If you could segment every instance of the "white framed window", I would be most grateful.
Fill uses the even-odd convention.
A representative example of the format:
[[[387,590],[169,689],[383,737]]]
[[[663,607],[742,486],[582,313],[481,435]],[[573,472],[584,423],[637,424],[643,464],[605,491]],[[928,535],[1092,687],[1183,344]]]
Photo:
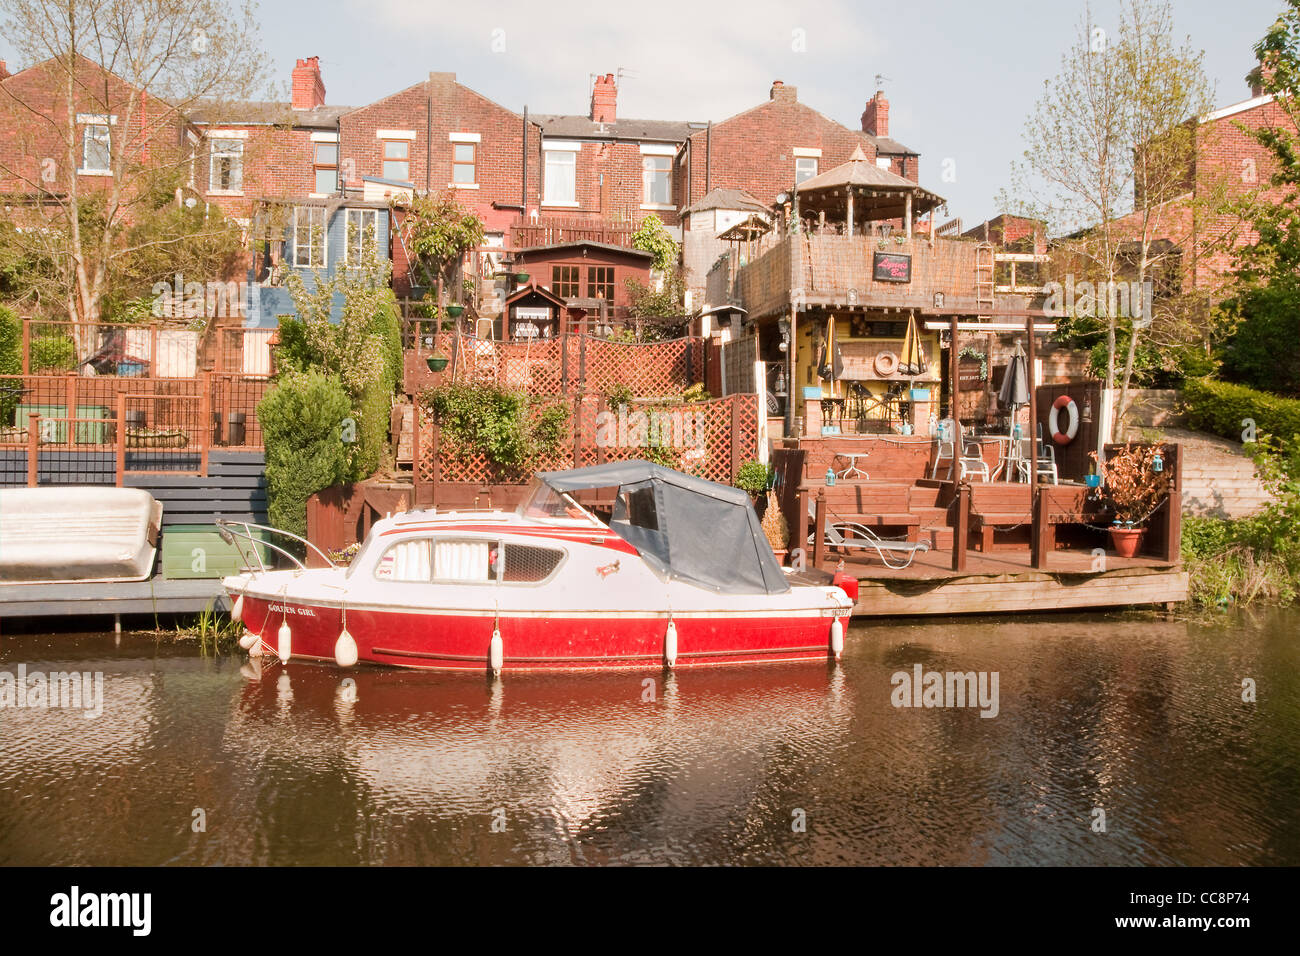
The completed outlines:
[[[817,157],[807,157],[799,156],[795,158],[795,184],[798,185],[811,178],[817,175],[818,171],[819,161]]]
[[[313,148],[314,192],[319,195],[332,195],[338,191],[338,154],[339,148],[337,142],[315,142]]]
[[[576,162],[579,147],[575,144],[558,147],[547,144],[544,151],[544,178],[543,205],[554,205],[577,206],[576,187]]]
[[[410,142],[403,139],[385,139],[383,143],[383,179],[404,182],[410,182]]]
[[[378,254],[379,220],[379,209],[347,209],[346,214],[346,244],[345,263],[349,266],[361,266],[374,260]]]
[[[210,161],[209,192],[221,194],[242,194],[242,178],[244,151],[244,143],[239,139],[212,138],[210,142]]]
[[[890,170],[892,167],[892,163],[891,158],[879,156],[876,159],[876,164],[880,169]]]
[[[643,177],[643,204],[658,207],[670,206],[672,199],[672,188],[671,175],[672,157],[665,155],[642,155]]]
[[[458,186],[472,185],[477,183],[476,174],[476,167],[478,143],[452,143],[453,157],[452,174],[452,184]]]
[[[83,132],[83,144],[81,173],[102,174],[111,174],[111,140],[110,123],[86,123]]]
[[[326,235],[325,208],[317,206],[300,206],[294,208],[293,227],[293,263],[297,267],[319,268],[325,266],[327,248]]]

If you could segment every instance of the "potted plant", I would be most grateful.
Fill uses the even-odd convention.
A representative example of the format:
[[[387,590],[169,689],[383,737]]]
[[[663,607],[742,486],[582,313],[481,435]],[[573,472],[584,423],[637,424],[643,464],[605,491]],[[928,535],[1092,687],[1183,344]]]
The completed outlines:
[[[446,367],[450,359],[439,350],[435,350],[432,354],[426,357],[426,364],[431,372],[442,372]]]
[[[529,272],[515,272],[513,275],[516,283],[521,286],[527,283],[530,277]]]
[[[445,310],[448,315],[453,318],[458,318],[464,313],[464,306],[460,304],[449,304],[445,306]]]
[[[1169,475],[1163,468],[1165,450],[1162,445],[1134,446],[1127,442],[1124,447],[1115,451],[1103,462],[1094,451],[1089,455],[1094,461],[1113,514],[1110,536],[1114,550],[1120,557],[1134,557],[1140,548],[1148,520],[1170,493]]]
[[[734,486],[748,492],[756,506],[760,496],[769,489],[771,475],[767,466],[755,460],[751,460],[742,465],[733,482]]]
[[[789,532],[789,525],[776,502],[771,491],[767,491],[766,506],[761,524],[764,534],[772,548],[779,564],[784,565],[786,560]]]

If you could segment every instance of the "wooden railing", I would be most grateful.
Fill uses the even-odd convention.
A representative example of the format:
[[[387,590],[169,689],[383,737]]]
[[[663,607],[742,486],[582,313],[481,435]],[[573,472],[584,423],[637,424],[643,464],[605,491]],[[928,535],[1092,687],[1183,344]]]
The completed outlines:
[[[636,225],[630,221],[615,221],[596,219],[547,217],[536,221],[518,220],[511,226],[510,244],[512,248],[521,249],[581,241],[598,242],[630,248]]]
[[[954,240],[919,238],[906,239],[805,233],[783,238],[740,271],[734,284],[741,303],[753,317],[784,312],[794,303],[827,306],[855,305],[933,310],[935,292],[943,293],[945,308],[976,311],[975,243]],[[911,256],[911,274],[908,282],[878,281],[874,273],[874,253]]]

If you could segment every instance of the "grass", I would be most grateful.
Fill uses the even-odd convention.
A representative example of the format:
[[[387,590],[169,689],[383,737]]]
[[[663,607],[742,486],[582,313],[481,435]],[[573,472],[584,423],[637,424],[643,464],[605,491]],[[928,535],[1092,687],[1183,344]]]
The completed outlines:
[[[201,613],[183,623],[177,624],[174,630],[174,636],[176,640],[198,639],[201,656],[218,655],[235,643],[242,632],[242,627],[230,618],[227,612],[215,610],[215,598]]]
[[[1189,574],[1189,600],[1202,608],[1224,608],[1261,603],[1288,605],[1294,603],[1300,595],[1300,563],[1293,548],[1284,550],[1262,547],[1252,538],[1250,521],[1189,517],[1184,519],[1182,541],[1184,565]]]

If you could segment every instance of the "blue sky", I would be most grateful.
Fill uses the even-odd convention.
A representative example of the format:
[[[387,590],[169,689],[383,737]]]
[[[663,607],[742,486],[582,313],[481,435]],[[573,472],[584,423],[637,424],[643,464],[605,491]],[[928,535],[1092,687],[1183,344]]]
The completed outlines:
[[[971,225],[996,213],[996,194],[1009,184],[1009,167],[1022,153],[1021,129],[1045,78],[1053,75],[1085,9],[1082,0],[1039,2],[928,0],[877,2],[750,0],[742,4],[662,0],[649,4],[593,4],[588,0],[497,0],[492,4],[371,0],[262,3],[260,8],[264,47],[285,84],[296,57],[319,55],[330,103],[360,105],[420,81],[430,70],[455,71],[460,81],[512,109],[549,113],[585,113],[591,74],[626,70],[619,89],[619,114],[631,117],[717,121],[764,100],[774,78],[798,87],[800,101],[855,129],[877,73],[885,75],[892,136],[921,153],[921,182],[949,199],[949,212]],[[1244,76],[1254,62],[1250,49],[1283,8],[1279,0],[1175,0],[1176,27],[1202,49],[1219,107],[1248,98]],[[1093,19],[1105,29],[1116,23],[1119,0],[1094,0]],[[954,162],[955,182],[940,181],[944,159]],[[0,37],[0,56],[16,57]]]

